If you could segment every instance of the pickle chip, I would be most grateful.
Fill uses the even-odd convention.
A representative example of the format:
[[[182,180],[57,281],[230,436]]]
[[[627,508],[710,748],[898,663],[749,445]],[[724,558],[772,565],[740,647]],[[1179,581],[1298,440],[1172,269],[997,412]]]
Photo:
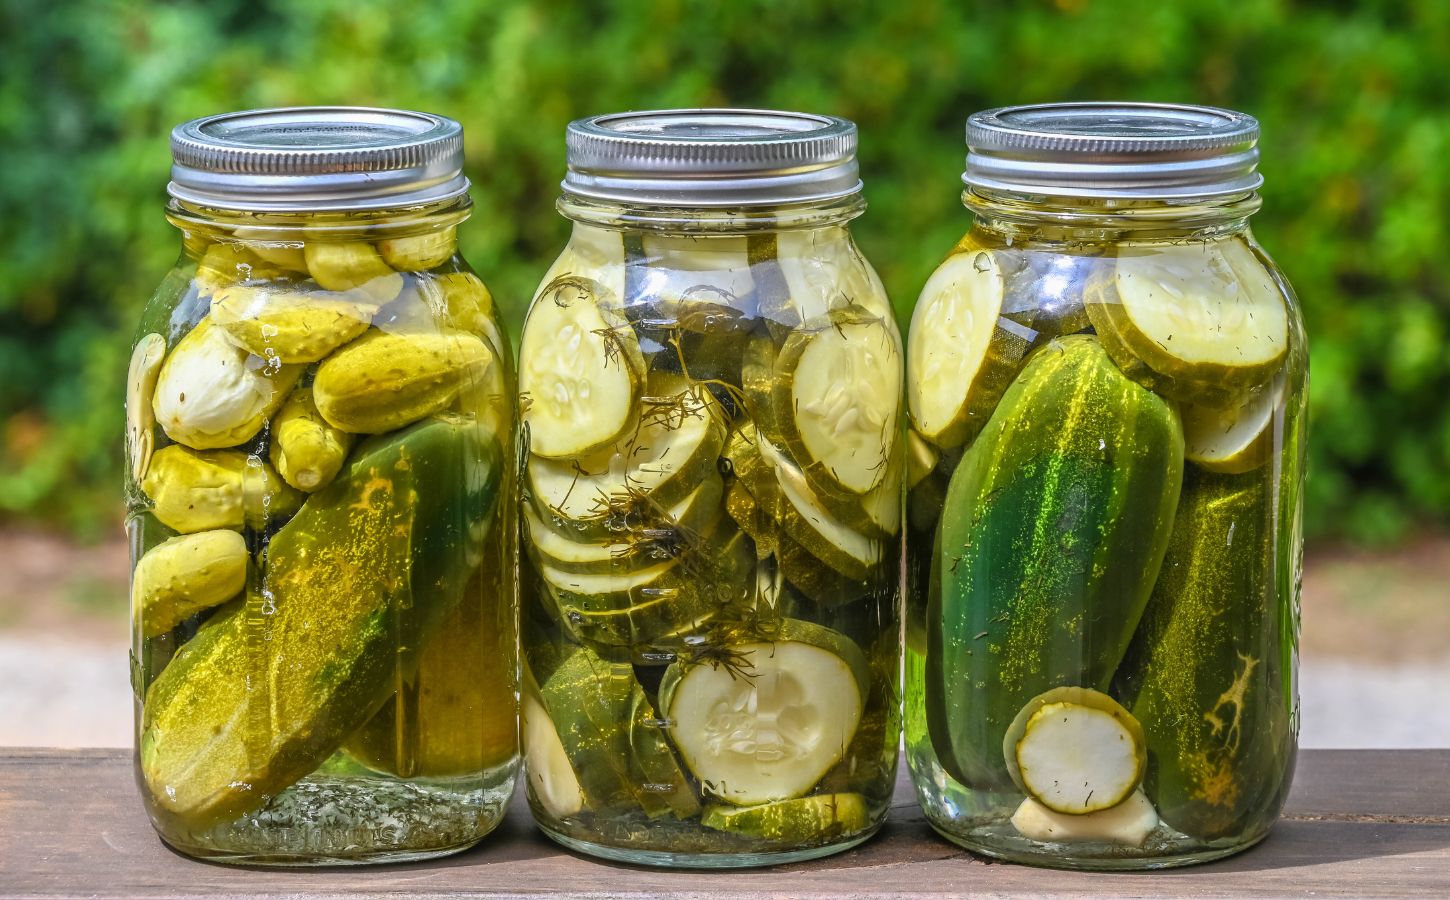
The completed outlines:
[[[1088,315],[1114,361],[1128,374],[1160,393],[1184,402],[1226,406],[1235,394],[1264,383],[1279,369],[1288,350],[1289,313],[1285,298],[1265,267],[1241,238],[1163,247],[1122,247],[1111,273],[1094,279],[1085,293]]]
[[[1146,738],[1137,720],[1110,696],[1090,688],[1059,687],[1035,697],[1025,705],[1007,731],[1004,741],[1004,753],[1009,774],[1018,786],[1050,811],[1068,814],[1093,813],[1119,805],[1140,785],[1147,765]]]
[[[127,421],[126,431],[128,455],[130,459],[132,478],[139,483],[146,475],[154,448],[154,434],[155,418],[152,404],[155,388],[166,350],[166,340],[161,334],[151,333],[139,340],[133,350],[128,372],[126,405]]]
[[[700,822],[706,827],[776,843],[811,846],[849,835],[868,826],[870,818],[865,798],[860,793],[831,793],[748,807],[713,806],[706,810]]]
[[[1210,471],[1239,475],[1251,471],[1267,463],[1274,452],[1273,418],[1282,401],[1284,380],[1281,373],[1268,385],[1252,392],[1241,402],[1227,408],[1218,408],[1185,404],[1182,410],[1186,459]]]

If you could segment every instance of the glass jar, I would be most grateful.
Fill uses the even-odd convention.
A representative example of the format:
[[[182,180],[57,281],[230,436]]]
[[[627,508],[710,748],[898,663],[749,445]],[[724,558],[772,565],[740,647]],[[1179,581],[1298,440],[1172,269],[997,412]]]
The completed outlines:
[[[1064,104],[988,111],[969,118],[965,201],[975,224],[926,283],[914,314],[906,366],[910,417],[906,738],[913,782],[930,823],[950,840],[987,855],[1040,865],[1084,869],[1141,869],[1193,863],[1234,853],[1264,838],[1287,793],[1295,756],[1298,706],[1296,682],[1307,356],[1293,292],[1247,228],[1258,206],[1257,122],[1241,114],[1208,108],[1125,104]]]
[[[182,232],[183,253],[143,312],[129,372],[125,495],[132,555],[133,684],[137,700],[137,777],[151,820],[165,842],[190,855],[233,863],[299,865],[397,861],[450,853],[477,843],[501,818],[517,769],[516,390],[510,355],[489,291],[456,250],[456,227],[470,214],[459,124],[443,117],[391,110],[306,108],[220,115],[177,127],[168,219]]]
[[[830,117],[757,111],[695,110],[603,116],[569,126],[569,168],[559,209],[574,223],[570,241],[541,283],[522,331],[519,378],[527,457],[523,480],[525,689],[522,726],[531,811],[547,835],[585,853],[636,863],[696,867],[757,865],[824,856],[861,842],[883,822],[894,781],[899,734],[899,583],[902,447],[902,347],[888,299],[846,227],[862,210],[852,123]]]

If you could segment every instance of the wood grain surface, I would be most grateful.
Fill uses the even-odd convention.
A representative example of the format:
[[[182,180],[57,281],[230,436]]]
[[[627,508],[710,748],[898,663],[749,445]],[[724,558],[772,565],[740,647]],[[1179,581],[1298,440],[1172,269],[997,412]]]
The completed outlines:
[[[410,865],[302,870],[241,869],[192,861],[167,849],[154,835],[137,796],[128,752],[117,750],[0,750],[0,898],[181,898],[214,897],[360,898],[557,896],[709,898],[938,896],[1417,896],[1450,897],[1450,751],[1304,751],[1285,817],[1261,846],[1231,859],[1187,869],[1121,875],[1069,873],[987,862],[937,838],[923,821],[902,768],[891,819],[876,838],[852,851],[815,862],[742,872],[670,872],[601,863],[560,849],[534,830],[521,797],[516,797],[503,825],[474,849],[446,859]]]

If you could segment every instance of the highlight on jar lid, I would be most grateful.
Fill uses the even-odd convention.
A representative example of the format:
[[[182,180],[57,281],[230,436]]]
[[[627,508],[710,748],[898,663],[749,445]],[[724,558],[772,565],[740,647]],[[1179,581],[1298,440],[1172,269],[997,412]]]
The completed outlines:
[[[579,119],[567,128],[568,172],[561,186],[567,194],[595,200],[663,206],[712,207],[760,206],[827,201],[860,193],[861,185],[856,158],[857,130],[853,122],[836,117],[795,112],[741,109],[686,109],[620,113]]]
[[[308,211],[380,209],[438,202],[466,194],[469,184],[463,173],[462,125],[451,118],[413,111],[358,107],[296,107],[233,112],[189,121],[174,128],[171,138],[173,164],[168,193],[175,199],[206,206],[251,211]]]
[[[1264,179],[1257,171],[1259,124],[1251,115],[1213,107],[1169,104],[1085,102],[1004,107],[971,114],[966,125],[967,158],[963,181],[968,187],[1049,196],[1139,199],[1204,199],[1244,193],[1257,189]]]

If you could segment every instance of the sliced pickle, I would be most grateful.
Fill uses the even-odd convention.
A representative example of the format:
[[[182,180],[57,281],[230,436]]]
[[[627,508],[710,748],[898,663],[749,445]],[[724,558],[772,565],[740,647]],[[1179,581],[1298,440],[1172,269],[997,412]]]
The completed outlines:
[[[988,250],[968,251],[950,256],[931,276],[923,289],[913,315],[906,365],[909,408],[916,432],[938,446],[948,448],[963,445],[984,423],[991,410],[978,396],[993,393],[991,386],[1001,379],[1005,363],[1018,353],[993,352],[993,338],[997,335],[1005,291],[1004,279],[994,252]]]
[[[604,449],[625,437],[638,420],[641,377],[644,366],[637,339],[631,326],[601,298],[605,289],[597,280],[575,276],[563,276],[545,288],[532,307],[524,327],[520,351],[520,393],[524,400],[523,416],[532,453],[545,458],[570,460]]]
[[[1283,295],[1265,267],[1240,238],[1163,247],[1121,246],[1115,268],[1090,284],[1086,294],[1088,315],[1113,359],[1126,373],[1158,392],[1184,402],[1227,407],[1235,394],[1266,382],[1281,365],[1288,348],[1288,309]]]
[[[521,721],[521,734],[525,757],[526,776],[533,795],[550,815],[563,818],[575,815],[583,809],[585,800],[583,787],[575,773],[568,754],[553,723],[543,705],[532,693],[526,692],[522,698]]]
[[[902,373],[900,345],[888,321],[857,307],[833,313],[815,329],[795,331],[785,342],[775,362],[774,423],[776,431],[817,490],[847,499],[869,492],[884,480],[891,450],[897,441]]]
[[[550,527],[533,503],[522,504],[529,549],[542,564],[564,572],[588,574],[618,573],[658,563],[686,548],[717,515],[724,489],[722,478],[710,476],[683,500],[669,510],[650,509],[600,540],[590,540],[569,528]]]
[[[1253,391],[1239,403],[1226,409],[1186,404],[1182,408],[1186,459],[1210,471],[1231,474],[1242,474],[1258,468],[1269,461],[1274,451],[1273,418],[1282,401],[1284,380],[1282,374],[1267,385]]]
[[[718,403],[704,387],[672,379],[656,379],[642,405],[642,412],[629,426],[618,442],[587,456],[556,460],[533,456],[527,469],[530,491],[542,514],[563,518],[581,535],[604,536],[611,530],[611,521],[648,499],[648,508],[666,510],[687,496],[716,471],[716,461],[725,438],[724,417]]]
[[[673,723],[672,736],[681,756],[708,794],[735,806],[751,806],[804,796],[841,759],[855,734],[869,688],[869,665],[859,647],[845,636],[818,625],[798,620],[785,620],[775,641],[726,645],[670,666],[660,687],[661,709]]]
[[[713,806],[706,810],[700,822],[706,827],[771,842],[803,846],[811,846],[849,835],[866,827],[870,819],[865,797],[858,793],[831,793],[747,807]]]
[[[1062,686],[1035,697],[1025,705],[1007,731],[1003,746],[1008,772],[1020,789],[1052,811],[1068,814],[1093,813],[1113,807],[1124,801],[1141,783],[1147,763],[1146,740],[1140,725],[1127,710],[1106,694],[1087,688]]]
[[[1141,790],[1135,790],[1125,801],[1108,809],[1084,814],[1070,814],[1054,811],[1030,797],[1024,799],[1010,820],[1020,834],[1033,840],[1056,843],[1099,842],[1128,847],[1141,847],[1159,823],[1157,812]]]

